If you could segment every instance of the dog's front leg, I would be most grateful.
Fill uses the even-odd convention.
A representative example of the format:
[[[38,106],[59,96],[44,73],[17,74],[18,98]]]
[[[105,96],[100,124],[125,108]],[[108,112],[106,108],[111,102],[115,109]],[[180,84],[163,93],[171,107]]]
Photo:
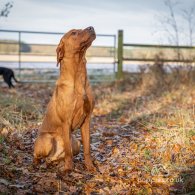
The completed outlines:
[[[65,169],[64,171],[66,172],[73,169],[73,156],[72,152],[71,137],[71,129],[69,125],[65,124],[63,126],[63,133],[62,131],[63,135],[64,144],[65,158]]]
[[[91,159],[90,146],[90,117],[87,117],[81,128],[82,138],[84,150],[85,165],[88,170],[91,171],[95,171],[96,169],[93,164]]]

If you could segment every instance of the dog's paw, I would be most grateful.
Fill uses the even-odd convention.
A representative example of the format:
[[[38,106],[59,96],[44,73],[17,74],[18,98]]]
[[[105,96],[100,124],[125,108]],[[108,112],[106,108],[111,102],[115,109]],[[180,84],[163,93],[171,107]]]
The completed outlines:
[[[73,164],[71,163],[65,163],[64,170],[64,172],[69,172],[73,170]]]
[[[69,177],[70,173],[71,175],[72,169],[65,169],[65,167],[63,166],[59,168],[58,167],[57,176],[58,178],[63,179],[67,177]]]
[[[92,161],[90,162],[86,162],[85,165],[86,167],[89,172],[97,172],[97,170],[95,166],[93,165]]]

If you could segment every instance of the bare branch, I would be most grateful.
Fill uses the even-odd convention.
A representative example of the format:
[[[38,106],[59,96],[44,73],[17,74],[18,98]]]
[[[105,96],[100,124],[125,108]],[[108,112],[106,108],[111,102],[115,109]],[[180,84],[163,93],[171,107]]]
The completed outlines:
[[[183,9],[182,12],[184,20],[187,22],[188,28],[188,33],[187,37],[189,37],[189,45],[192,46],[193,44],[193,36],[194,30],[195,14],[195,4],[194,6],[188,9]]]
[[[0,17],[8,17],[9,14],[11,9],[13,6],[13,2],[7,2],[2,9],[1,11],[0,9]]]
[[[169,28],[172,28],[173,32],[175,35],[175,44],[179,46],[180,42],[179,37],[179,30],[175,15],[175,7],[179,4],[178,2],[174,2],[170,0],[165,0],[164,2],[167,7],[169,11],[169,15],[170,14],[166,19],[167,20],[166,22],[168,26],[169,24]]]

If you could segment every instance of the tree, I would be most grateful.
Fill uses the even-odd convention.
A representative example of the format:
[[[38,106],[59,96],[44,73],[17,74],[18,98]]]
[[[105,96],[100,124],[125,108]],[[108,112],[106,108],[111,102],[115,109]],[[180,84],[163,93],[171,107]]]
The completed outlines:
[[[176,18],[175,13],[175,11],[174,10],[177,5],[177,2],[173,3],[172,2],[171,0],[165,0],[164,2],[167,7],[169,11],[169,14],[166,18],[165,16],[165,21],[168,27],[168,28],[166,28],[170,35],[173,41],[178,47],[180,42],[179,35],[179,29]],[[169,29],[172,29],[172,33],[167,29],[171,28]]]
[[[193,6],[191,5],[185,8],[181,8],[187,6],[180,0],[163,0],[164,4],[167,9],[166,13],[158,17],[158,24],[160,24],[158,31],[161,34],[163,31],[164,33],[162,37],[167,39],[168,43],[177,46],[173,51],[173,54],[175,54],[172,58],[178,60],[178,62],[173,64],[178,65],[176,66],[169,66],[173,73],[175,73],[175,78],[190,78],[190,74],[194,71],[194,66],[191,65],[193,64],[195,60],[195,56],[193,50],[189,48],[187,49],[182,49],[178,46],[184,45],[193,46],[193,40],[195,33],[195,3]],[[166,56],[170,57],[172,52],[168,52]],[[189,66],[183,66],[184,64]],[[185,74],[187,76],[182,76]]]
[[[194,32],[195,18],[195,6],[192,7],[187,10],[185,8],[183,11],[183,17],[186,22],[187,22],[188,28],[188,36],[186,37],[189,37],[189,45],[192,46],[193,44],[193,36]]]
[[[170,0],[164,0],[164,4],[167,9],[166,13],[157,17],[158,22],[160,29],[159,27],[157,31],[161,33],[164,32],[168,42],[171,44],[178,46],[182,44],[186,44],[186,41],[189,46],[193,46],[193,37],[195,33],[195,27],[194,29],[195,23],[195,3],[194,5],[184,9],[181,8],[183,5],[182,1]]]
[[[9,14],[11,9],[13,6],[13,2],[7,2],[4,6],[0,11],[0,17],[8,17]]]

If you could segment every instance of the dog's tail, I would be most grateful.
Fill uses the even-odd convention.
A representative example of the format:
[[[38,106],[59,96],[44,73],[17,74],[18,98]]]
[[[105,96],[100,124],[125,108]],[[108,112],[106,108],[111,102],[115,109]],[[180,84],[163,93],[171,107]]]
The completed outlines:
[[[13,78],[15,82],[20,83],[15,77],[14,73],[12,76],[12,78]]]

